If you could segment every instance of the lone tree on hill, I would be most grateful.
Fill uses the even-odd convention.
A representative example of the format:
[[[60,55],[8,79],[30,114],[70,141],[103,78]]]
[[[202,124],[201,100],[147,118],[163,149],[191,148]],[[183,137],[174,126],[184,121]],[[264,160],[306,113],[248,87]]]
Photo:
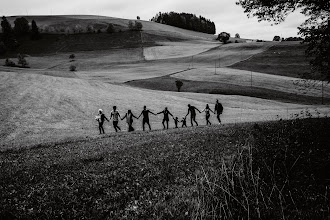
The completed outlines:
[[[259,21],[269,21],[278,24],[284,21],[288,14],[296,10],[301,9],[301,13],[308,17],[306,21],[298,27],[300,36],[301,34],[304,38],[304,43],[309,44],[305,54],[313,58],[310,64],[312,65],[313,72],[309,75],[319,79],[330,81],[330,4],[330,0],[271,0],[273,1],[265,0],[237,0],[236,4],[242,6],[248,15],[248,17],[253,16],[257,17]]]
[[[221,32],[218,36],[217,40],[218,40],[224,43],[224,44],[228,43],[228,41],[230,38],[230,34],[226,32]]]
[[[142,23],[138,21],[135,21],[135,28],[137,31],[141,31],[143,27]]]
[[[280,36],[274,36],[273,41],[280,41],[281,40]]]
[[[1,23],[2,31],[2,40],[4,44],[7,49],[16,49],[18,47],[18,43],[14,35],[13,30],[10,24],[5,16],[3,16],[2,19]]]
[[[176,82],[176,86],[178,90],[179,93],[182,86],[183,86],[183,82],[179,80],[174,81]]]
[[[39,40],[41,37],[38,26],[37,25],[35,21],[33,19],[32,21],[32,26],[31,30],[32,32],[31,39],[34,40]]]
[[[235,38],[240,38],[240,36],[237,32],[235,35]]]
[[[16,18],[14,22],[15,26],[14,27],[14,31],[16,35],[24,35],[28,33],[30,29],[29,22],[23,17],[19,17],[21,18]]]

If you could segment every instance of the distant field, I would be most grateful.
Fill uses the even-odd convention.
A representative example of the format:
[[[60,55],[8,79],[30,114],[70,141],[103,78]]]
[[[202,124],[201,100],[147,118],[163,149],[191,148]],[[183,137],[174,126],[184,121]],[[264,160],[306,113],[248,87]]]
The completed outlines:
[[[258,54],[254,56],[249,59],[243,61],[232,65],[231,68],[266,73],[274,75],[279,75],[293,77],[301,78],[303,74],[310,72],[309,58],[306,57],[305,52],[307,45],[300,44],[300,42],[282,42],[275,45],[268,50]]]

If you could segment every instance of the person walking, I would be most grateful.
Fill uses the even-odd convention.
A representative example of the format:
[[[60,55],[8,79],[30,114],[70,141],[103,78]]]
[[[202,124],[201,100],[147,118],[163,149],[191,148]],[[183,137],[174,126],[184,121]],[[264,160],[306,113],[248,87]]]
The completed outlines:
[[[109,122],[108,118],[105,116],[102,109],[99,109],[99,112],[95,119],[98,121],[99,125],[99,130],[100,134],[105,133],[104,130],[103,125],[105,120],[107,120]]]
[[[182,127],[187,127],[186,122],[186,117],[183,117],[181,121],[182,123]]]
[[[193,122],[195,122],[196,126],[198,126],[198,124],[196,120],[196,110],[200,113],[201,113],[199,109],[196,108],[196,107],[189,104],[188,105],[188,111],[185,117],[187,117],[190,112],[191,120],[191,126],[193,126]]]
[[[120,119],[123,120],[126,118],[126,121],[128,125],[128,132],[134,131],[134,129],[132,125],[133,123],[133,118],[137,118],[136,119],[138,118],[130,111],[132,110],[128,110],[124,117]]]
[[[157,115],[149,110],[147,110],[146,106],[144,106],[142,111],[138,118],[139,119],[142,114],[143,116],[143,123],[142,121],[143,132],[145,129],[145,125],[146,123],[149,127],[149,130],[151,130],[151,128],[149,120],[149,113],[154,114],[152,115]]]
[[[120,127],[118,126],[120,115],[118,111],[116,106],[113,106],[113,111],[111,111],[110,117],[110,121],[112,117],[113,119],[113,125],[116,132],[119,130],[121,131]]]
[[[214,111],[217,115],[217,118],[220,125],[221,123],[220,114],[224,113],[223,112],[223,107],[221,103],[220,103],[218,99],[217,98]]]
[[[173,117],[173,119],[175,124],[175,128],[178,128],[178,124],[179,120],[178,117],[174,117],[176,118]]]
[[[165,129],[165,124],[164,124],[166,121],[166,129],[168,129],[169,120],[169,116],[170,114],[173,118],[172,112],[171,114],[167,108],[166,106],[165,109],[162,111],[158,113],[157,112],[157,116],[159,114],[164,114],[164,117],[162,122],[163,126],[163,129]]]
[[[206,121],[206,125],[211,125],[211,122],[209,120],[210,116],[210,112],[212,112],[214,115],[214,112],[210,109],[208,104],[206,104],[206,108],[203,110],[201,111],[204,112],[205,112]]]

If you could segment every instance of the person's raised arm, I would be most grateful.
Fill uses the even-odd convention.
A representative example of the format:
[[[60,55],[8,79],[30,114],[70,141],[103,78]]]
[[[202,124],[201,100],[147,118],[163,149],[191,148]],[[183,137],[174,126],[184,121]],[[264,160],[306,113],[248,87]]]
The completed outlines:
[[[167,112],[173,117],[174,117],[172,113],[169,111]]]
[[[109,120],[104,114],[104,118],[109,122]]]
[[[201,112],[205,112],[206,108],[201,111]]]
[[[214,114],[216,113],[210,109],[209,110]]]
[[[136,118],[137,119],[139,118],[137,117],[132,113],[132,115],[131,113],[132,117]]]
[[[163,111],[159,112],[155,115],[157,115],[165,112]],[[151,111],[148,112],[153,113]]]
[[[201,111],[195,107],[196,110],[200,113],[201,113]]]

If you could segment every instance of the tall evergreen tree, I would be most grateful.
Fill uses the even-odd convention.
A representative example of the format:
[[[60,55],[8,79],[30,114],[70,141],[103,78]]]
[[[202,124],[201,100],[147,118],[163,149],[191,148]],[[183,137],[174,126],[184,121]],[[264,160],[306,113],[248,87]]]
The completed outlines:
[[[33,40],[37,40],[41,38],[41,37],[38,26],[37,25],[35,21],[33,19],[32,22],[32,26],[31,30],[32,32],[31,39]]]
[[[18,43],[16,39],[15,38],[11,24],[10,24],[5,16],[3,16],[2,19],[1,23],[2,31],[2,40],[7,49],[14,49],[18,47]]]

